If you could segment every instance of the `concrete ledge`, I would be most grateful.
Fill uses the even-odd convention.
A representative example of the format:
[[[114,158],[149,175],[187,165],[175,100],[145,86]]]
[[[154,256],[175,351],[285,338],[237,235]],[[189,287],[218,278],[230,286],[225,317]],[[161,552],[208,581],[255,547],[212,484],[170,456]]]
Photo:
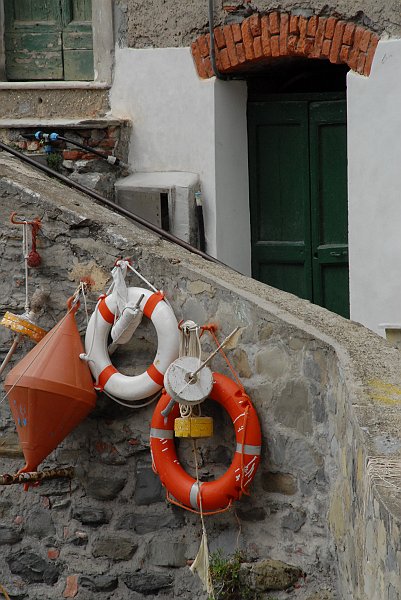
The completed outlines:
[[[102,128],[113,126],[119,126],[123,124],[130,124],[129,120],[114,118],[116,117],[102,117],[90,119],[80,118],[57,118],[57,117],[50,119],[35,117],[37,118],[0,118],[0,129],[25,128],[55,128],[59,127],[66,128],[76,128],[85,129],[89,128],[93,129]]]

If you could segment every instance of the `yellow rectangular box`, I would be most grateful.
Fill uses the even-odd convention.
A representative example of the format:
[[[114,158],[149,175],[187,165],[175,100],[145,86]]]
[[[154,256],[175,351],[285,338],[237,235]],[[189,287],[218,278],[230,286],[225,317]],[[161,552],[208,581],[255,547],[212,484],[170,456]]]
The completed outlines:
[[[196,417],[176,418],[174,424],[175,436],[185,438],[204,438],[213,436],[213,418],[205,416],[203,417]]]

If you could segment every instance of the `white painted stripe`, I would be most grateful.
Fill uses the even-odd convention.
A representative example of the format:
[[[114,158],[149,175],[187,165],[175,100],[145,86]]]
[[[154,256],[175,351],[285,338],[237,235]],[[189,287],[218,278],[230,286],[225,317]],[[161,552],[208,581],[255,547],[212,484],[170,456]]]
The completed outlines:
[[[241,413],[241,414],[237,416],[235,420],[234,419],[233,424],[235,424],[237,420],[241,417],[245,415],[245,413]]]
[[[191,488],[190,493],[190,503],[193,509],[199,509],[198,497],[199,489],[202,484],[200,481],[199,487],[197,482],[194,482],[194,483]]]
[[[247,445],[245,443],[244,447],[241,443],[237,443],[236,452],[243,454],[242,453],[249,455],[260,455],[261,451],[261,446]]]
[[[151,438],[164,439],[173,439],[174,435],[174,434],[173,430],[167,430],[155,428],[151,428],[150,432],[150,436]]]

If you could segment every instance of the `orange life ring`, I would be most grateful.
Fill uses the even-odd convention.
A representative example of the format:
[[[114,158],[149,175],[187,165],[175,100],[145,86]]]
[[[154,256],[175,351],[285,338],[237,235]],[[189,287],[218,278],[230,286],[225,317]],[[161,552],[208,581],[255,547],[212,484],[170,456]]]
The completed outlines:
[[[151,423],[150,444],[154,469],[160,477],[162,483],[175,499],[185,507],[196,511],[200,510],[199,492],[201,491],[202,511],[210,512],[226,508],[239,498],[247,489],[254,477],[260,461],[261,445],[261,429],[256,411],[244,390],[228,377],[218,373],[213,373],[214,383],[210,397],[226,409],[233,422],[236,438],[236,449],[232,463],[224,475],[214,481],[200,482],[199,487],[196,480],[184,471],[177,457],[174,439],[174,420],[179,414],[179,404],[175,405],[166,419],[161,413],[170,401],[170,396],[164,391],[155,409]]]

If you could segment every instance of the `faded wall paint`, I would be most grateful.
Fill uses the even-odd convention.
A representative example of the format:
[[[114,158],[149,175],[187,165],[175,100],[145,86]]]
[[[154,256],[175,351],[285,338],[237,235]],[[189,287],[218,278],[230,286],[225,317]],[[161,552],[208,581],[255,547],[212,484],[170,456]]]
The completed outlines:
[[[116,2],[117,14],[118,38],[120,43],[129,47],[139,48],[152,47],[171,47],[188,46],[201,33],[206,33],[208,29],[208,0],[182,0],[178,3],[171,0],[150,0],[139,5],[132,0],[119,0]],[[361,1],[351,0],[333,0],[329,3],[324,0],[283,0],[279,1],[257,0],[250,4],[256,10],[263,12],[275,10],[288,11],[309,16],[313,14],[322,15],[334,14],[366,26],[377,32],[398,36],[401,32],[401,15],[398,1],[394,0],[367,0]],[[215,24],[222,24],[227,17],[227,12],[222,10],[223,1],[215,0]],[[228,4],[234,6],[242,4],[234,0]]]
[[[399,107],[401,102],[401,82],[395,75],[401,68],[401,40],[380,41],[375,57],[370,78],[365,78],[349,72],[347,89],[348,105],[349,214],[350,280],[351,318],[364,324],[379,333],[384,334],[384,329],[379,326],[383,323],[401,324],[401,310],[400,306],[401,290],[400,270],[401,240],[400,232],[401,214],[400,194],[401,184],[401,171],[399,161],[401,150],[401,119]]]
[[[207,247],[207,251],[245,274],[250,274],[250,247],[246,115],[246,83],[240,82],[201,81],[196,74],[189,48],[171,48],[167,49],[121,49],[116,51],[115,76],[110,99],[113,114],[132,120],[132,134],[130,148],[130,163],[135,171],[186,171],[199,174],[203,197]]]

